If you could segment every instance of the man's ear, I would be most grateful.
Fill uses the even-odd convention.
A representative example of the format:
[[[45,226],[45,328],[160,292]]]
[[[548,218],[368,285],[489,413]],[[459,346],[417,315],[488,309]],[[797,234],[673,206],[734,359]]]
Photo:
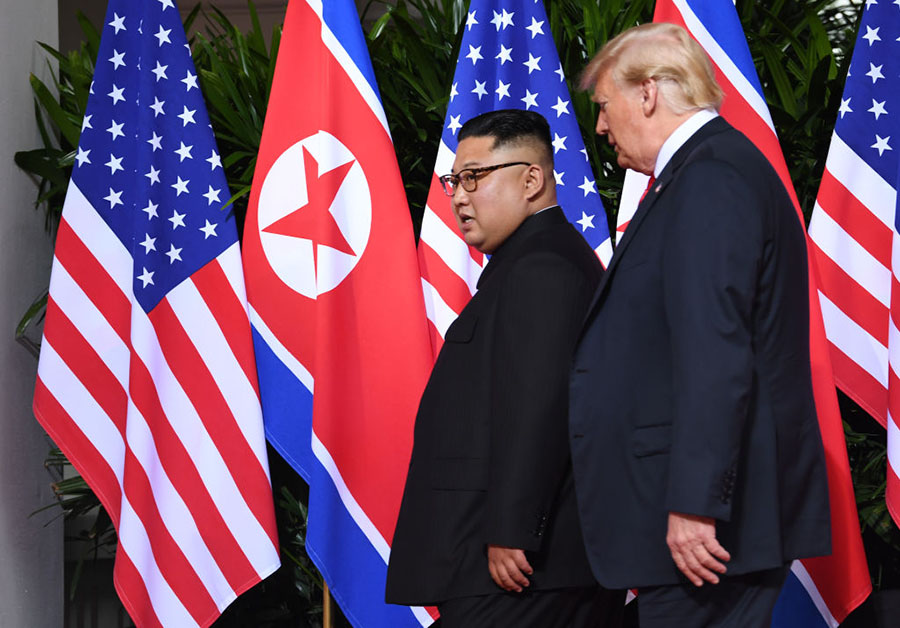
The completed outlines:
[[[526,199],[532,201],[543,193],[547,182],[544,171],[544,167],[537,163],[532,163],[526,170],[524,182]]]
[[[658,88],[658,84],[656,80],[652,78],[648,78],[643,80],[640,84],[641,107],[645,117],[650,117],[657,108],[659,95]]]

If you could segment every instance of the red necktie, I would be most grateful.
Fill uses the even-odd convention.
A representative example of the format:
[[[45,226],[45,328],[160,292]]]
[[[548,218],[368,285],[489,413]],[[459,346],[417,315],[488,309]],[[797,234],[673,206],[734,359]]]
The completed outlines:
[[[646,187],[641,197],[639,202],[643,201],[645,197],[656,180],[654,175],[651,175],[649,179]]]

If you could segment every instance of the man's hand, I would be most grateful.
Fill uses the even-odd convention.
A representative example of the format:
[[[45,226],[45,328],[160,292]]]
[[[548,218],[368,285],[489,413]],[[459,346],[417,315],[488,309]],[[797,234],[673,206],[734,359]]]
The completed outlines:
[[[529,586],[530,582],[525,574],[531,575],[533,570],[526,558],[524,550],[493,545],[488,545],[488,554],[489,570],[492,578],[497,585],[507,591],[522,592],[523,588]]]
[[[717,542],[715,534],[715,520],[711,518],[670,512],[668,519],[668,531],[666,540],[676,566],[695,586],[700,587],[706,582],[716,584],[720,581],[717,575],[726,573],[726,566],[721,561],[730,561],[730,554]]]

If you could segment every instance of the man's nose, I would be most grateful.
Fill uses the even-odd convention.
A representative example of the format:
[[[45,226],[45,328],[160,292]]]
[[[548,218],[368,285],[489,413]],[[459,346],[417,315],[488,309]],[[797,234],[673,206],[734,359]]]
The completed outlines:
[[[453,194],[451,198],[451,203],[454,208],[461,205],[467,204],[469,200],[468,194],[463,187],[462,183],[460,181],[456,186],[454,190]]]
[[[595,130],[598,135],[606,135],[610,127],[602,114],[601,113],[598,117],[596,125]]]

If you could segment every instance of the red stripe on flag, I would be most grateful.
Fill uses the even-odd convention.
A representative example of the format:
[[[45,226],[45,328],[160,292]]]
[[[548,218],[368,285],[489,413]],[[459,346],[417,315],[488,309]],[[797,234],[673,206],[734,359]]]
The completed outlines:
[[[146,532],[154,558],[160,572],[169,586],[196,622],[201,625],[204,619],[218,615],[218,608],[201,580],[173,538],[166,523],[160,515],[147,473],[154,474],[156,469],[144,469],[129,447],[126,453],[126,471],[124,475],[125,492],[129,503],[140,520]]]
[[[125,440],[128,402],[127,395],[120,382],[99,356],[89,341],[82,336],[81,332],[62,311],[53,298],[49,296],[47,307],[47,318],[55,323],[45,327],[44,336],[80,382],[84,383],[91,395],[115,425],[124,441]]]
[[[160,341],[163,354],[173,373],[196,409],[206,429],[229,468],[239,491],[275,547],[278,543],[273,510],[271,506],[271,486],[265,471],[245,438],[212,375],[166,299],[163,299],[148,316]]]
[[[830,354],[834,372],[835,383],[846,394],[885,427],[888,389],[839,349],[832,344]]]
[[[106,319],[126,345],[130,346],[131,310],[131,302],[100,263],[72,229],[64,218],[60,223],[56,244],[55,256],[75,280],[90,300]]]
[[[38,420],[54,441],[59,446],[76,469],[82,476],[100,500],[114,524],[118,529],[121,507],[121,493],[118,481],[114,471],[93,444],[84,434],[72,418],[59,403],[39,376],[36,382],[33,409]]]
[[[461,234],[452,209],[451,197],[448,197],[443,191],[443,187],[437,175],[432,177],[426,204],[434,213],[454,234],[458,236],[462,246],[466,246],[465,242]],[[484,266],[484,254],[468,246],[469,253],[473,260],[480,266]]]
[[[826,169],[818,193],[817,201],[822,209],[847,232],[851,239],[858,243],[886,267],[890,267],[892,250],[892,230],[881,221]]]
[[[113,579],[116,590],[130,616],[140,628],[164,628],[157,616],[141,575],[123,547],[119,545],[116,554]]]
[[[132,401],[141,413],[154,436],[157,452],[170,480],[190,511],[202,537],[213,555],[230,586],[234,589],[258,575],[228,527],[182,442],[172,427],[160,404],[152,377],[144,364],[138,360],[133,360],[131,374],[131,389]]]
[[[472,296],[467,283],[447,265],[441,257],[424,241],[419,241],[418,254],[422,277],[436,289],[447,305],[457,313],[461,312]]]
[[[251,338],[251,330],[247,310],[235,293],[219,261],[215,259],[195,273],[191,278],[221,329],[230,348],[256,393],[257,399],[260,397],[255,360]]]
[[[820,289],[827,298],[840,307],[841,311],[854,321],[873,337],[886,346],[888,341],[888,308],[858,283],[837,264],[811,241],[810,251],[815,257],[820,279]]]

